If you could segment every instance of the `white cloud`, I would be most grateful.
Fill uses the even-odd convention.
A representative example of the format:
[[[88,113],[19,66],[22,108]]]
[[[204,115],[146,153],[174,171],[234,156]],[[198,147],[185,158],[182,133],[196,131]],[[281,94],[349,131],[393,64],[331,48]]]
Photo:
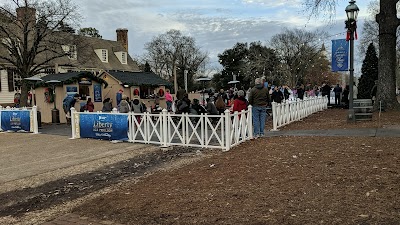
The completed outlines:
[[[216,63],[218,54],[231,47],[238,42],[245,42],[260,41],[266,44],[273,35],[282,32],[284,28],[312,29],[326,26],[323,20],[308,20],[307,15],[301,13],[303,0],[201,0],[152,0],[148,1],[140,0],[120,0],[116,1],[102,0],[87,0],[83,1],[71,0],[80,6],[81,13],[84,17],[81,27],[96,27],[105,39],[116,40],[115,29],[120,28],[127,28],[129,37],[129,51],[131,55],[142,55],[144,51],[144,45],[155,36],[166,32],[171,29],[181,30],[185,35],[189,35],[195,38],[198,45],[210,54],[211,62]],[[347,2],[342,1],[346,3],[341,11],[337,8],[338,19],[344,21],[345,17],[344,9]],[[330,33],[338,33],[342,31],[327,27]],[[365,15],[367,10],[357,2],[362,11],[361,15]],[[337,28],[341,30],[342,24],[338,24]]]

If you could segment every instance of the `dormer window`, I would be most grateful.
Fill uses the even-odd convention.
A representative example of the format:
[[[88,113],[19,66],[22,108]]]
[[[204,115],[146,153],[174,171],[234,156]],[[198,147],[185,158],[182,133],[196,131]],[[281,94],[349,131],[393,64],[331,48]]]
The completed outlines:
[[[127,52],[125,52],[119,51],[121,52],[115,52],[115,54],[121,63],[122,64],[127,64],[127,56],[128,58]]]
[[[106,49],[95,49],[94,51],[101,61],[105,63],[108,63],[108,50]]]
[[[106,49],[95,49],[95,52],[101,61],[101,62],[108,63],[108,50]]]
[[[108,53],[106,49],[102,49],[101,58],[102,62],[107,62],[108,60],[108,54],[106,53]]]
[[[62,45],[62,48],[63,50],[66,54],[69,59],[77,60],[77,50],[76,45]]]
[[[127,62],[127,53],[126,52],[122,52],[121,58],[121,62],[122,64],[126,64]]]

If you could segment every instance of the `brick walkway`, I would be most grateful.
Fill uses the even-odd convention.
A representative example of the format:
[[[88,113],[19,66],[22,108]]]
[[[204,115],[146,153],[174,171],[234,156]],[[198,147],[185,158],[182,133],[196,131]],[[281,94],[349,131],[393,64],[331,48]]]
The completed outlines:
[[[59,217],[52,221],[44,223],[43,225],[123,225],[121,224],[110,221],[103,221],[87,217],[83,217],[75,214],[70,213],[63,216]]]

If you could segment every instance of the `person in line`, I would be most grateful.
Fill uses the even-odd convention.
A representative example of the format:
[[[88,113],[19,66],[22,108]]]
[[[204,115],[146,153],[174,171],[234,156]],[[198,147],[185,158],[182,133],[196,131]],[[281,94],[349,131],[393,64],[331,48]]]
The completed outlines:
[[[331,88],[328,84],[324,83],[323,83],[321,88],[322,96],[327,96],[328,100],[328,107],[330,104],[330,94]]]
[[[263,137],[264,135],[264,131],[267,112],[266,114],[266,108],[270,101],[270,96],[268,92],[268,89],[264,87],[260,78],[256,78],[258,79],[255,79],[255,86],[251,89],[249,99],[249,104],[253,106],[252,110],[253,122],[253,133],[256,138],[259,137]]]
[[[239,90],[237,94],[237,98],[234,100],[233,105],[233,112],[241,112],[243,110],[247,110],[248,106],[248,103],[244,96],[245,95],[243,90]],[[239,118],[240,120],[240,116],[239,114]]]
[[[228,96],[225,92],[224,89],[220,89],[220,90],[217,96],[216,97],[218,101],[218,97],[221,96],[224,104],[227,104]]]
[[[316,97],[318,97],[320,92],[319,90],[321,89],[316,85],[314,87],[314,92]]]
[[[213,115],[218,115],[219,113],[212,99],[213,98],[208,98],[206,99],[207,103],[207,107],[206,109],[208,113],[208,114]]]
[[[358,89],[355,82],[353,82],[353,99],[357,99],[358,91]]]
[[[223,114],[226,108],[226,106],[222,95],[218,95],[218,97],[215,103],[215,105],[217,109],[219,112],[219,114]]]
[[[337,84],[334,89],[333,92],[334,90],[335,96],[335,105],[338,106],[339,106],[341,101],[340,102],[340,98],[342,93],[342,87],[339,86],[339,84]]]
[[[349,85],[346,85],[346,86],[342,93],[342,101],[344,104],[344,108],[347,109],[349,108]]]
[[[371,95],[372,105],[374,105],[374,103],[376,100],[377,90],[377,86],[378,82],[376,79],[374,85],[371,90]]]
[[[91,98],[89,97],[87,100],[86,105],[86,109],[84,109],[90,112],[93,112],[94,110],[94,103],[93,103]]]
[[[135,96],[132,101],[131,104],[131,108],[132,112],[140,114],[141,113],[145,112],[145,107],[141,102],[140,104],[139,97],[137,96]],[[135,115],[135,117],[138,123],[140,124],[141,120],[141,115]]]
[[[63,109],[66,115],[66,118],[67,124],[71,124],[71,108],[74,107],[76,102],[79,101],[79,94],[77,93],[73,95],[68,95],[64,98],[63,103]]]
[[[285,85],[284,87],[283,85],[283,91],[284,99],[287,101],[289,98],[290,94],[289,87]]]
[[[197,99],[193,99],[192,109],[196,112],[197,115],[206,114],[207,112],[205,108],[201,105],[200,104],[199,100]]]
[[[303,100],[304,98],[304,86],[303,85],[299,85],[297,88],[297,94],[299,99]]]
[[[111,112],[112,110],[112,100],[110,98],[106,98],[105,100],[104,98],[102,112]]]
[[[127,96],[126,95],[122,95],[122,98],[119,105],[118,104],[119,112],[122,113],[127,113],[131,111],[130,105],[127,100]]]
[[[284,98],[284,97],[283,93],[279,90],[278,86],[275,86],[273,93],[272,91],[272,95],[271,97],[272,101],[278,103],[278,104],[281,103]]]
[[[189,113],[190,111],[190,106],[191,102],[189,98],[187,93],[184,93],[183,98],[180,100],[178,100],[177,107],[177,112],[180,113]]]
[[[168,89],[166,89],[165,98],[167,107],[167,111],[170,112],[172,111],[173,98],[171,94],[170,95],[170,90]]]

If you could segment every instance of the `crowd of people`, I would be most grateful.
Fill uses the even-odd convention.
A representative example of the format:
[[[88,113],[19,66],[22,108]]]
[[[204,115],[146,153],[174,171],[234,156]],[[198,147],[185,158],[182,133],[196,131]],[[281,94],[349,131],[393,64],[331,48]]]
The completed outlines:
[[[252,105],[253,134],[257,138],[265,135],[264,130],[266,118],[268,114],[267,110],[271,105],[272,102],[281,103],[289,99],[304,99],[304,97],[320,96],[327,96],[330,102],[331,94],[334,94],[334,105],[346,108],[348,107],[350,94],[349,93],[350,89],[348,85],[343,88],[338,84],[333,88],[325,82],[321,86],[301,85],[297,85],[295,88],[291,89],[286,85],[279,86],[271,85],[262,78],[256,78],[254,87],[246,91],[233,88],[227,90],[221,89],[217,92],[209,91],[205,102],[201,103],[199,99],[194,99],[190,100],[188,94],[183,88],[179,89],[174,98],[171,94],[169,89],[166,89],[165,94],[166,107],[167,111],[179,114],[185,113],[197,115],[205,114],[214,115],[219,115],[228,110],[232,113],[247,110],[249,105]],[[138,96],[130,100],[126,95],[122,95],[116,105],[117,108],[120,113],[129,113],[127,112],[142,113],[148,111],[146,105],[140,100]],[[70,117],[70,110],[79,99],[79,95],[66,97],[64,101],[64,110],[67,116],[67,122]],[[90,97],[88,97],[86,103],[82,105],[80,111],[94,112],[94,105]],[[102,112],[111,112],[113,109],[112,99],[106,98],[103,102]],[[155,101],[155,104],[149,108],[152,113],[160,113],[164,109],[160,106],[159,101]],[[357,87],[354,83],[353,90],[353,97],[357,99]],[[373,101],[376,96],[376,84],[371,92]],[[139,123],[142,116],[136,116]]]

